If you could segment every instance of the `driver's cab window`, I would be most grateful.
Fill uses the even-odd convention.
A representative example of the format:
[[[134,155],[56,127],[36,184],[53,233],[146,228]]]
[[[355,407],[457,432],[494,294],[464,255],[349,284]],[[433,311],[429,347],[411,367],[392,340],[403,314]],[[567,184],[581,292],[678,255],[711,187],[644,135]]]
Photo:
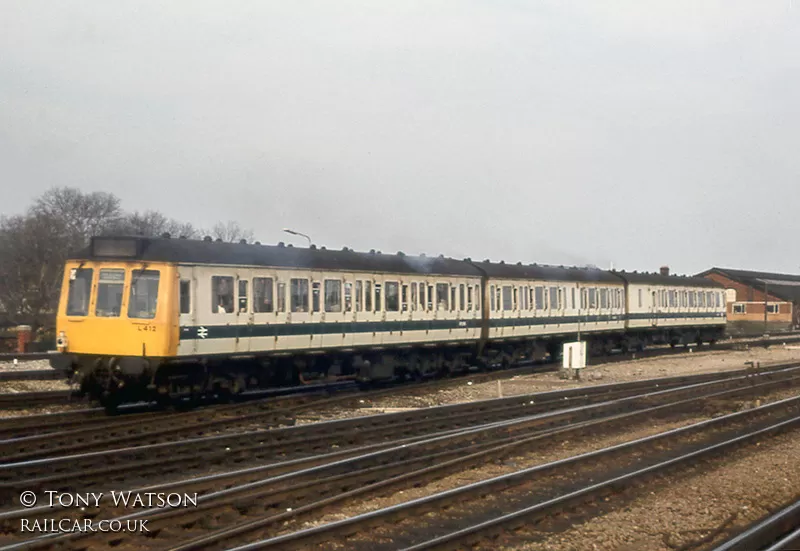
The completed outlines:
[[[157,310],[159,280],[161,272],[153,270],[133,270],[132,274],[128,307],[128,318],[151,319],[155,318]]]

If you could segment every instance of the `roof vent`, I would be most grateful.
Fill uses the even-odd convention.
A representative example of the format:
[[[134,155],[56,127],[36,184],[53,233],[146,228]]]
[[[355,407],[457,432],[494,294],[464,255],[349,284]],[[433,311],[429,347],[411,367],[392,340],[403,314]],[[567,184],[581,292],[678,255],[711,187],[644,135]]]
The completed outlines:
[[[376,253],[375,249],[371,249],[369,252],[369,254],[375,255],[374,254]]]
[[[204,236],[203,241],[206,242],[211,242],[213,241],[211,237],[209,236]]]
[[[667,265],[660,267],[660,274],[663,276],[668,276],[670,275],[670,271],[669,266],[665,266]]]
[[[247,244],[247,240],[245,239],[241,239],[239,242],[239,244]]]
[[[281,241],[281,242],[278,243],[277,246],[282,248],[285,247],[285,243]]]
[[[185,235],[181,235],[180,234],[179,239],[187,239],[187,236]]]
[[[317,248],[317,246],[313,243],[309,245],[309,248],[313,250],[316,250]]]
[[[261,245],[261,242],[259,241],[255,241],[254,244],[257,245]]]
[[[402,251],[398,251],[397,254],[397,256],[402,257],[407,256]]]
[[[443,259],[445,258],[443,254],[440,254],[438,257],[438,258]]]
[[[347,250],[348,252],[348,246],[347,248],[346,246],[342,248],[342,251],[346,252]]]
[[[292,245],[291,243],[286,246],[289,248],[293,248],[293,243]]]
[[[500,260],[499,264],[505,264],[504,260]]]
[[[165,239],[170,239],[171,236],[169,232],[165,232],[163,233],[162,233],[161,237]]]
[[[325,246],[321,246],[320,249],[321,250],[326,250],[326,247]]]
[[[521,266],[522,266],[522,265],[521,261],[518,261],[516,265]]]
[[[222,238],[217,238],[216,241],[217,243],[221,243],[223,242]]]
[[[486,260],[485,258],[483,262],[488,263],[490,263],[490,260],[487,258]]]
[[[379,249],[377,252],[378,255],[381,255],[382,253]]]
[[[426,254],[424,253],[420,253],[420,255],[419,256],[423,258],[427,257],[426,256]]]

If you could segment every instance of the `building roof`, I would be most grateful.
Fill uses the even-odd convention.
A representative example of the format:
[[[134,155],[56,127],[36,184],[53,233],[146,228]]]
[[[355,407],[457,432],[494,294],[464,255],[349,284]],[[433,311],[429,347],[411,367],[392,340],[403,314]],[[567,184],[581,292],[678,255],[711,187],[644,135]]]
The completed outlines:
[[[766,288],[767,293],[789,302],[800,302],[800,275],[785,274],[734,269],[714,267],[696,275],[702,277],[713,273],[717,273],[727,277],[732,280],[757,290],[763,290]]]

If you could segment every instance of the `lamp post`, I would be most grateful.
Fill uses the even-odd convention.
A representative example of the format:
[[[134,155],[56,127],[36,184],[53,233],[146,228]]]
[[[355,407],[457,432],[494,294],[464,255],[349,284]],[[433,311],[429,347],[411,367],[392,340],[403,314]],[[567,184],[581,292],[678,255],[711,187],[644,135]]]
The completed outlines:
[[[297,236],[301,236],[307,239],[310,247],[312,243],[310,237],[307,235],[284,227],[283,231],[289,234],[295,235]]]

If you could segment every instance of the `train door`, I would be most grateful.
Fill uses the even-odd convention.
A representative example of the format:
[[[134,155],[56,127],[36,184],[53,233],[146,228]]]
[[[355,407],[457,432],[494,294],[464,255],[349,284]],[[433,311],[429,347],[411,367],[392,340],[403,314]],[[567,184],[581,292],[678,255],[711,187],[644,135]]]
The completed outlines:
[[[250,348],[254,318],[253,317],[251,284],[252,274],[250,270],[238,270],[236,280],[236,337],[234,347],[236,352],[249,352]]]
[[[650,322],[653,327],[657,326],[658,322],[658,310],[657,306],[658,302],[658,293],[655,289],[649,288],[651,299],[649,307],[650,317]]]
[[[178,355],[193,355],[198,353],[198,344],[197,333],[198,321],[197,280],[194,266],[179,266],[178,270],[179,276],[179,332]]]

